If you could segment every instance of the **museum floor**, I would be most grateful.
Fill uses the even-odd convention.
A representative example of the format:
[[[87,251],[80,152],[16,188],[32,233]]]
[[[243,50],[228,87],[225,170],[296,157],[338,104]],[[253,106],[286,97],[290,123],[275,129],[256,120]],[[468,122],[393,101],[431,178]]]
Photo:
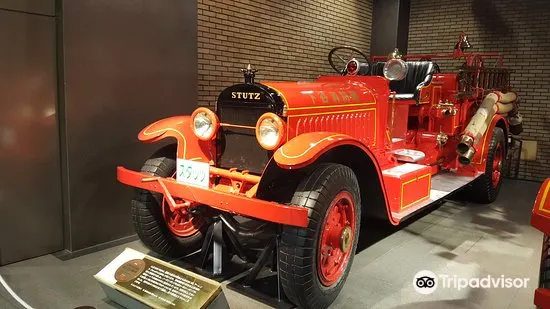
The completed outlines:
[[[394,228],[377,221],[367,221],[363,223],[362,236],[351,273],[342,292],[331,308],[522,308],[532,308],[532,297],[538,278],[538,265],[540,257],[541,233],[529,226],[530,211],[540,183],[506,180],[498,200],[490,205],[476,205],[453,201],[445,204],[399,229]],[[74,308],[80,306],[90,306],[96,308],[120,308],[106,299],[98,284],[92,276],[126,247],[145,251],[144,247],[138,241],[61,262],[53,254],[1,267],[0,274],[23,299],[36,309],[49,308]],[[513,289],[498,288],[488,289],[439,289],[429,296],[416,293],[412,285],[414,275],[421,270],[430,270],[437,274],[455,275],[461,277],[511,277],[530,278],[527,288]],[[229,290],[224,289],[231,308],[269,308],[262,304]],[[20,308],[0,286],[0,308]]]

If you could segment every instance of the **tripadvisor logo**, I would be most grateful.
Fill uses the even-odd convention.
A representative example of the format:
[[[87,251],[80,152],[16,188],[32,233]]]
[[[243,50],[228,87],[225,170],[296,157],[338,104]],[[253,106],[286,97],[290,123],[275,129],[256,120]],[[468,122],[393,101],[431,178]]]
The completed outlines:
[[[515,278],[505,277],[504,275],[498,276],[487,275],[487,276],[479,278],[479,277],[466,278],[453,275],[441,274],[437,275],[429,270],[421,270],[413,277],[413,287],[418,293],[426,295],[434,292],[438,288],[447,288],[461,290],[467,288],[481,288],[485,289],[496,288],[512,288],[516,289],[521,288],[527,288],[527,284],[530,278]]]

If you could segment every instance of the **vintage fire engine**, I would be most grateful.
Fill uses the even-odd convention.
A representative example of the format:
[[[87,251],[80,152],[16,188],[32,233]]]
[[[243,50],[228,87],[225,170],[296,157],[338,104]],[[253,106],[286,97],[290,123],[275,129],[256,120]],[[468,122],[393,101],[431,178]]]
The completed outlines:
[[[539,286],[535,293],[534,302],[537,307],[545,309],[550,307],[550,195],[550,178],[548,178],[542,185],[539,191],[532,211],[531,224],[536,228],[544,233],[541,253],[541,257],[539,281]]]
[[[521,120],[517,108],[517,96],[510,88],[510,70],[502,68],[502,54],[475,54],[463,52],[470,45],[462,34],[452,54],[416,55],[400,56],[397,50],[388,56],[371,58],[356,48],[346,46],[334,48],[329,54],[329,61],[338,76],[321,76],[314,82],[256,82],[254,69],[244,69],[245,83],[230,86],[220,93],[214,111],[200,106],[189,116],[178,116],[160,120],[144,128],[137,137],[145,143],[173,137],[177,143],[158,150],[138,172],[118,167],[118,181],[140,189],[132,202],[132,217],[137,234],[150,249],[164,255],[180,256],[197,250],[210,233],[213,222],[220,222],[239,237],[259,239],[262,233],[277,235],[276,262],[282,288],[290,301],[303,308],[323,308],[332,303],[344,284],[355,255],[362,215],[370,215],[387,218],[394,226],[463,187],[472,201],[486,203],[494,201],[499,191],[509,143],[510,130],[521,131]],[[436,60],[441,58],[458,59],[462,64],[457,73],[441,73]],[[242,217],[254,219],[257,225],[242,226]],[[232,243],[240,241],[230,236]],[[236,254],[247,255],[237,249]]]

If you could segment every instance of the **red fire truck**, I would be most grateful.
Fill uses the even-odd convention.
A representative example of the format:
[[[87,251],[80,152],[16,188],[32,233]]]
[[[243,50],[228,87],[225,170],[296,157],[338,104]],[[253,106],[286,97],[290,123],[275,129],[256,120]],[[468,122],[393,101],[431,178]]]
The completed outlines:
[[[214,110],[199,106],[190,116],[177,116],[161,120],[147,126],[138,135],[139,140],[148,143],[171,137],[175,143],[158,150],[138,172],[118,166],[118,181],[139,189],[132,203],[132,217],[137,234],[150,249],[164,255],[178,256],[196,251],[210,234],[212,222],[220,222],[240,237],[256,238],[261,232],[277,235],[276,262],[282,288],[290,301],[303,308],[325,308],[336,298],[346,280],[356,249],[362,215],[381,216],[396,225],[462,187],[473,201],[487,203],[494,201],[501,187],[503,167],[508,153],[510,131],[520,132],[522,122],[517,109],[517,96],[510,88],[510,70],[503,67],[502,55],[498,53],[475,54],[464,52],[470,46],[466,37],[462,34],[452,54],[403,55],[396,51],[385,57],[369,57],[356,48],[345,46],[335,48],[329,52],[329,63],[339,75],[318,77],[314,82],[256,82],[253,68],[244,69],[245,82],[228,87],[220,93]],[[456,59],[461,65],[457,73],[441,73],[437,59]],[[243,226],[238,218],[253,218],[257,225]]]
[[[539,282],[539,286],[537,290],[536,288],[534,302],[537,307],[543,309],[550,308],[550,198],[549,194],[550,190],[550,178],[548,178],[542,185],[539,191],[532,211],[531,224],[536,228],[544,233],[541,255]]]

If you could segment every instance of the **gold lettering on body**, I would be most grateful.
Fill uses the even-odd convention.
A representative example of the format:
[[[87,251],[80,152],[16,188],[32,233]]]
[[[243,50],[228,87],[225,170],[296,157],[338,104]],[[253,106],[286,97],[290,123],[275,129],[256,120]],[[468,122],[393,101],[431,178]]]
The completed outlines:
[[[355,103],[359,103],[360,102],[358,94],[354,91],[350,91],[349,93],[352,101]]]
[[[340,104],[340,98],[336,92],[330,92],[330,94],[332,98],[335,103]]]
[[[344,103],[350,103],[351,101],[351,97],[344,91],[340,91],[340,94]]]
[[[327,95],[322,91],[320,91],[319,94],[319,96],[323,104],[327,104],[329,103],[329,99]]]

